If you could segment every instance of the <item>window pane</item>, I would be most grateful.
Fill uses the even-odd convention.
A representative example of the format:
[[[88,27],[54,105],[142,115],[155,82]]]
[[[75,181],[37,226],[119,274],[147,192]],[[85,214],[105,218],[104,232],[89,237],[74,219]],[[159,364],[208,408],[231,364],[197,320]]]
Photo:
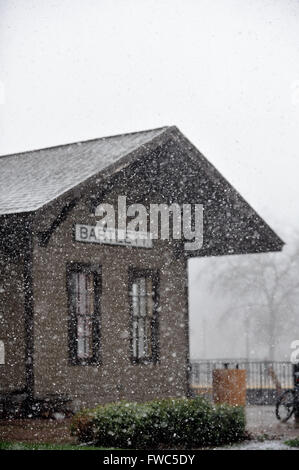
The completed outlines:
[[[80,359],[85,359],[93,357],[92,337],[93,331],[92,324],[94,312],[94,274],[92,273],[77,272],[73,274],[75,281],[75,309],[77,325],[77,357]]]
[[[138,342],[139,340],[138,347],[138,356],[139,358],[143,358],[145,356],[144,341],[144,319],[140,317],[139,319],[138,332]]]
[[[77,352],[78,358],[84,358],[84,339],[83,337],[79,337],[77,340]]]
[[[137,352],[138,342],[137,338],[138,330],[138,323],[137,321],[133,321],[133,339],[132,337],[133,345],[133,357],[137,358]]]
[[[154,316],[153,315],[153,291],[152,280],[153,279],[149,278],[147,280],[147,315],[150,317]]]
[[[85,317],[80,315],[77,319],[77,337],[87,337],[92,336],[92,318],[90,317]]]
[[[141,318],[146,316],[146,282],[145,278],[141,278],[140,280],[139,278],[139,301],[140,305],[139,308]]]
[[[146,342],[147,350],[146,352],[148,357],[151,357],[152,355],[152,319],[148,317],[147,319],[146,328]]]
[[[3,365],[5,364],[5,352],[4,341],[0,340],[0,364]]]
[[[134,317],[138,317],[139,315],[139,301],[138,292],[138,288],[137,284],[133,284],[132,289],[132,297],[133,315]]]
[[[153,348],[152,341],[155,340],[153,333],[154,309],[154,288],[152,278],[149,276],[141,276],[136,278],[132,284],[132,289],[130,293],[131,297],[132,313],[133,317],[132,326],[132,341],[133,357],[137,359],[151,359],[152,357]]]
[[[138,294],[138,286],[136,282],[134,284],[133,282],[132,289],[132,294],[135,298]]]

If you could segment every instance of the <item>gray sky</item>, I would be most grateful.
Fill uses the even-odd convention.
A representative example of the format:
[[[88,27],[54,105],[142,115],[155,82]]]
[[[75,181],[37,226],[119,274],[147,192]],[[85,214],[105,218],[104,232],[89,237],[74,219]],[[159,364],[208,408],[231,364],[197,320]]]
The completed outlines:
[[[0,155],[120,133],[176,124],[286,241],[291,240],[292,231],[299,230],[298,204],[299,194],[298,174],[299,106],[299,0],[113,0],[35,0],[0,0],[0,126],[1,130]]]

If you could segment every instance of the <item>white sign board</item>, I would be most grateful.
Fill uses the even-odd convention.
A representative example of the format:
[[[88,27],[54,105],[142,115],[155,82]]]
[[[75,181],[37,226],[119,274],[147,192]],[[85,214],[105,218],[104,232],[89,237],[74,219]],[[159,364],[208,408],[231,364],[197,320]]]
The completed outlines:
[[[104,231],[101,227],[89,225],[76,224],[75,229],[75,240],[78,241],[88,243],[94,243],[125,246],[130,246],[142,248],[152,248],[152,240],[150,234],[145,232],[137,231],[126,231],[107,229]]]

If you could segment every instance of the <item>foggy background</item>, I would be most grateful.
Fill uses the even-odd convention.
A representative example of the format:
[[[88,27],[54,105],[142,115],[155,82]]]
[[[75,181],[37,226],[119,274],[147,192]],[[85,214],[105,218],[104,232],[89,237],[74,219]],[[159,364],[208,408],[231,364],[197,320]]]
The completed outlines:
[[[295,0],[162,0],[112,0],[107,1],[49,0],[0,0],[0,155],[117,134],[176,124],[199,149],[287,243],[283,254],[236,257],[228,263],[226,258],[193,260],[189,263],[191,356],[198,358],[246,357],[260,359],[269,358],[270,318],[275,318],[275,347],[272,353],[276,359],[289,359],[291,341],[299,338],[297,280],[299,276],[296,249],[299,245],[298,188],[299,60],[299,2]],[[255,284],[254,279],[263,272],[269,285]],[[240,266],[242,276],[235,280],[233,262]],[[265,288],[271,295],[271,309],[264,301]]]

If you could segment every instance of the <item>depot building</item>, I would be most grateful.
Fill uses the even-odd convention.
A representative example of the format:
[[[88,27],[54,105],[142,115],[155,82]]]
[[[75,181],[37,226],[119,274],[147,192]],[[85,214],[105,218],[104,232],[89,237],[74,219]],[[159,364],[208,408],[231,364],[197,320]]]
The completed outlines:
[[[173,126],[0,157],[0,394],[23,393],[32,400],[53,396],[68,396],[74,409],[119,400],[148,400],[159,397],[187,396],[189,392],[189,339],[187,263],[189,258],[275,251],[281,250],[283,242],[234,189],[177,128]],[[127,206],[137,205],[149,210],[151,205],[199,205],[203,208],[201,224],[203,237],[197,248],[187,250],[185,237],[132,237],[132,227],[126,231],[133,212],[126,214],[125,226],[110,228],[102,237],[96,233],[98,208],[106,205],[115,209],[115,218],[119,217],[119,197],[125,198]],[[151,233],[150,227],[144,227],[139,232]]]

